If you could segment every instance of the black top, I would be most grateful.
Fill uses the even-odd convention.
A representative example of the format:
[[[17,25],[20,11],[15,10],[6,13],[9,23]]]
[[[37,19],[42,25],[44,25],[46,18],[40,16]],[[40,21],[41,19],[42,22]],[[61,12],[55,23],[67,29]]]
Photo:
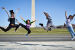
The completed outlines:
[[[15,18],[10,18],[10,24],[15,24]]]

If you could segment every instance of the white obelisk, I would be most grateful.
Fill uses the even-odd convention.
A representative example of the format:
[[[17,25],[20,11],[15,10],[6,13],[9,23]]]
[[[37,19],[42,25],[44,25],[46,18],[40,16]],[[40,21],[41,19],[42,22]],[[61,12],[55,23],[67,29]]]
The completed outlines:
[[[31,21],[34,21],[35,19],[35,0],[32,0],[31,12]],[[35,23],[36,22],[32,23],[31,27],[35,27]]]

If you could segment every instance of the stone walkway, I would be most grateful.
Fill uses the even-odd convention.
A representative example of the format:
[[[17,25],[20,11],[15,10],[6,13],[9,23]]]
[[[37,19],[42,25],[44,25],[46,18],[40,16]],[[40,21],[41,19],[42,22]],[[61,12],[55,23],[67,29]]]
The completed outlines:
[[[0,50],[75,50],[75,41],[58,41],[60,42],[56,41],[52,41],[48,42],[0,42]]]

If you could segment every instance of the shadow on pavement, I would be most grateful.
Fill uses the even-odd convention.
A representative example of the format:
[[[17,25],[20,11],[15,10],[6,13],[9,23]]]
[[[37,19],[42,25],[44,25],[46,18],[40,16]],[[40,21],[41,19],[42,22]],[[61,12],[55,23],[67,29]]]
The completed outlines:
[[[20,44],[23,45],[40,45],[38,44]]]
[[[7,46],[5,45],[0,45],[1,46]]]
[[[43,45],[41,46],[46,46],[57,47],[62,47],[66,45]]]

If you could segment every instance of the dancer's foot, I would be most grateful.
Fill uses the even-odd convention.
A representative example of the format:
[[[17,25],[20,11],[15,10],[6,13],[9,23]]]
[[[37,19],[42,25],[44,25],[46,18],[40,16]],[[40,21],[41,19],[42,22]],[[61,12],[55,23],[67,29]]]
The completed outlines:
[[[49,26],[52,27],[54,26]]]
[[[43,26],[43,24],[39,23],[39,25]]]
[[[16,32],[15,28],[14,31],[15,32]]]
[[[26,37],[28,37],[28,34],[26,34]]]
[[[5,28],[1,26],[0,26],[0,28]]]
[[[51,29],[51,28],[48,28],[47,32],[52,30]]]
[[[49,31],[48,29],[47,32]]]
[[[75,37],[74,38],[75,40]]]
[[[71,39],[72,40],[74,40],[75,37]]]

